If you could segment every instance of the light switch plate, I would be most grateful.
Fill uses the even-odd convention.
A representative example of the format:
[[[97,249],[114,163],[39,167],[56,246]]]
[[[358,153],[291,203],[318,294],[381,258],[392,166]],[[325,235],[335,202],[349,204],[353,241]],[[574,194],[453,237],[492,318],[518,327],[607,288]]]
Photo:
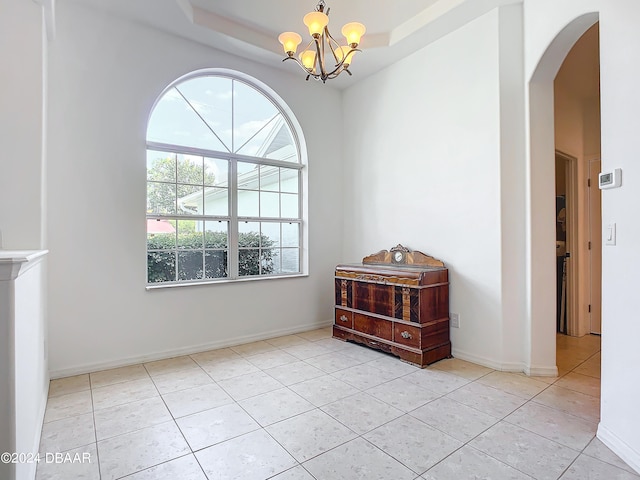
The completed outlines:
[[[604,233],[605,235],[605,244],[608,245],[616,245],[616,223],[610,223],[606,228]]]

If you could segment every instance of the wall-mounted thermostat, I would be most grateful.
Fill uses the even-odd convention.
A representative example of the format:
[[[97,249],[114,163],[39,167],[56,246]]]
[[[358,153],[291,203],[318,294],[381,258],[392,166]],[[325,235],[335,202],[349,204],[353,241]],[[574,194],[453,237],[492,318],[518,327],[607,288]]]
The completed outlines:
[[[599,188],[602,189],[616,188],[621,186],[621,169],[617,168],[612,171],[614,172],[602,173],[599,174]]]

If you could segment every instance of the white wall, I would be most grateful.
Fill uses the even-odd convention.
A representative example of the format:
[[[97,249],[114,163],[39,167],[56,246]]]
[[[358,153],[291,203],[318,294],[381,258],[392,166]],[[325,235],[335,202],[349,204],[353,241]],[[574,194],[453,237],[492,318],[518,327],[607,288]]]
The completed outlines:
[[[333,268],[340,259],[342,236],[341,156],[338,149],[343,131],[340,117],[341,93],[324,86],[304,81],[304,77],[272,69],[66,1],[57,6],[57,38],[50,46],[49,66],[50,86],[48,204],[49,208],[50,360],[53,375],[60,375],[209,347],[241,342],[294,330],[308,329],[332,319]],[[277,92],[295,113],[307,140],[308,158],[309,277],[172,288],[145,291],[146,266],[145,249],[145,122],[156,98],[169,83],[187,72],[207,67],[230,68],[254,76]]]
[[[46,53],[46,38],[43,26],[43,8],[34,1],[7,0],[2,3],[0,18],[0,57],[2,61],[2,72],[0,76],[0,143],[4,151],[0,163],[0,248],[13,249],[36,249],[43,246],[44,227],[43,192],[42,174],[43,170],[43,113],[45,81],[45,71],[43,65],[43,57]]]
[[[623,171],[623,186],[618,189],[604,191],[602,195],[603,226],[616,221],[618,235],[617,246],[603,246],[603,295],[601,420],[597,435],[631,466],[640,472],[640,413],[637,407],[640,402],[640,383],[636,381],[636,365],[640,364],[640,350],[637,346],[640,335],[640,324],[637,320],[637,287],[640,283],[640,253],[637,246],[640,241],[640,223],[637,212],[640,201],[640,190],[637,180],[640,176],[640,163],[637,158],[637,133],[640,129],[640,96],[636,87],[640,82],[640,65],[629,61],[629,54],[640,42],[640,30],[636,27],[640,21],[640,4],[634,0],[568,0],[562,3],[552,0],[525,0],[525,78],[530,80],[539,63],[542,69],[557,68],[571,46],[588,25],[576,19],[592,12],[599,12],[600,35],[602,149],[602,167],[604,172],[619,166]],[[550,80],[552,72],[543,72],[542,79]],[[534,130],[532,139],[539,138]],[[532,122],[532,130],[538,128]]]
[[[442,259],[450,270],[450,310],[460,314],[460,328],[450,330],[454,355],[502,368],[501,203],[501,179],[499,35],[499,13],[495,10],[477,19],[375,75],[346,90],[343,104],[344,125],[349,134],[345,139],[345,212],[344,259],[356,263],[364,256],[400,243]]]
[[[500,150],[501,162],[500,166],[501,230],[502,320],[500,361],[504,369],[532,371],[527,333],[526,316],[526,263],[525,259],[526,247],[526,219],[522,213],[526,204],[525,131],[524,115],[523,46],[523,14],[521,4],[501,7],[498,11],[499,18],[500,120]],[[537,366],[536,374],[549,374],[549,368],[554,369],[553,365]]]

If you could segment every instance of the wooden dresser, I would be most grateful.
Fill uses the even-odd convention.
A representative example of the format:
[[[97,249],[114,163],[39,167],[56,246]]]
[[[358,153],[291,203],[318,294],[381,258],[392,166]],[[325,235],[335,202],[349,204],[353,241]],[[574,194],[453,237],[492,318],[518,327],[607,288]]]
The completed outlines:
[[[350,264],[338,265],[335,270],[335,321],[332,334],[335,338],[354,341],[398,356],[403,360],[422,367],[451,356],[451,346],[449,332],[449,312],[448,271],[442,262],[420,252],[398,245],[389,251],[385,250],[364,258],[362,264]]]

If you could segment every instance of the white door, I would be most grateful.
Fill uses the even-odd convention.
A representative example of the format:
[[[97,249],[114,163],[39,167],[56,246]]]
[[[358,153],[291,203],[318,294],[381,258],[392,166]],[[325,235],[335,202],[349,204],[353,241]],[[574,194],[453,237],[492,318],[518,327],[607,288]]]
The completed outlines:
[[[590,332],[596,334],[601,334],[601,302],[602,280],[602,227],[601,204],[601,192],[598,186],[598,177],[601,167],[601,161],[599,159],[589,161],[589,186],[588,190],[589,202],[589,225],[590,247],[589,253],[590,275]]]

